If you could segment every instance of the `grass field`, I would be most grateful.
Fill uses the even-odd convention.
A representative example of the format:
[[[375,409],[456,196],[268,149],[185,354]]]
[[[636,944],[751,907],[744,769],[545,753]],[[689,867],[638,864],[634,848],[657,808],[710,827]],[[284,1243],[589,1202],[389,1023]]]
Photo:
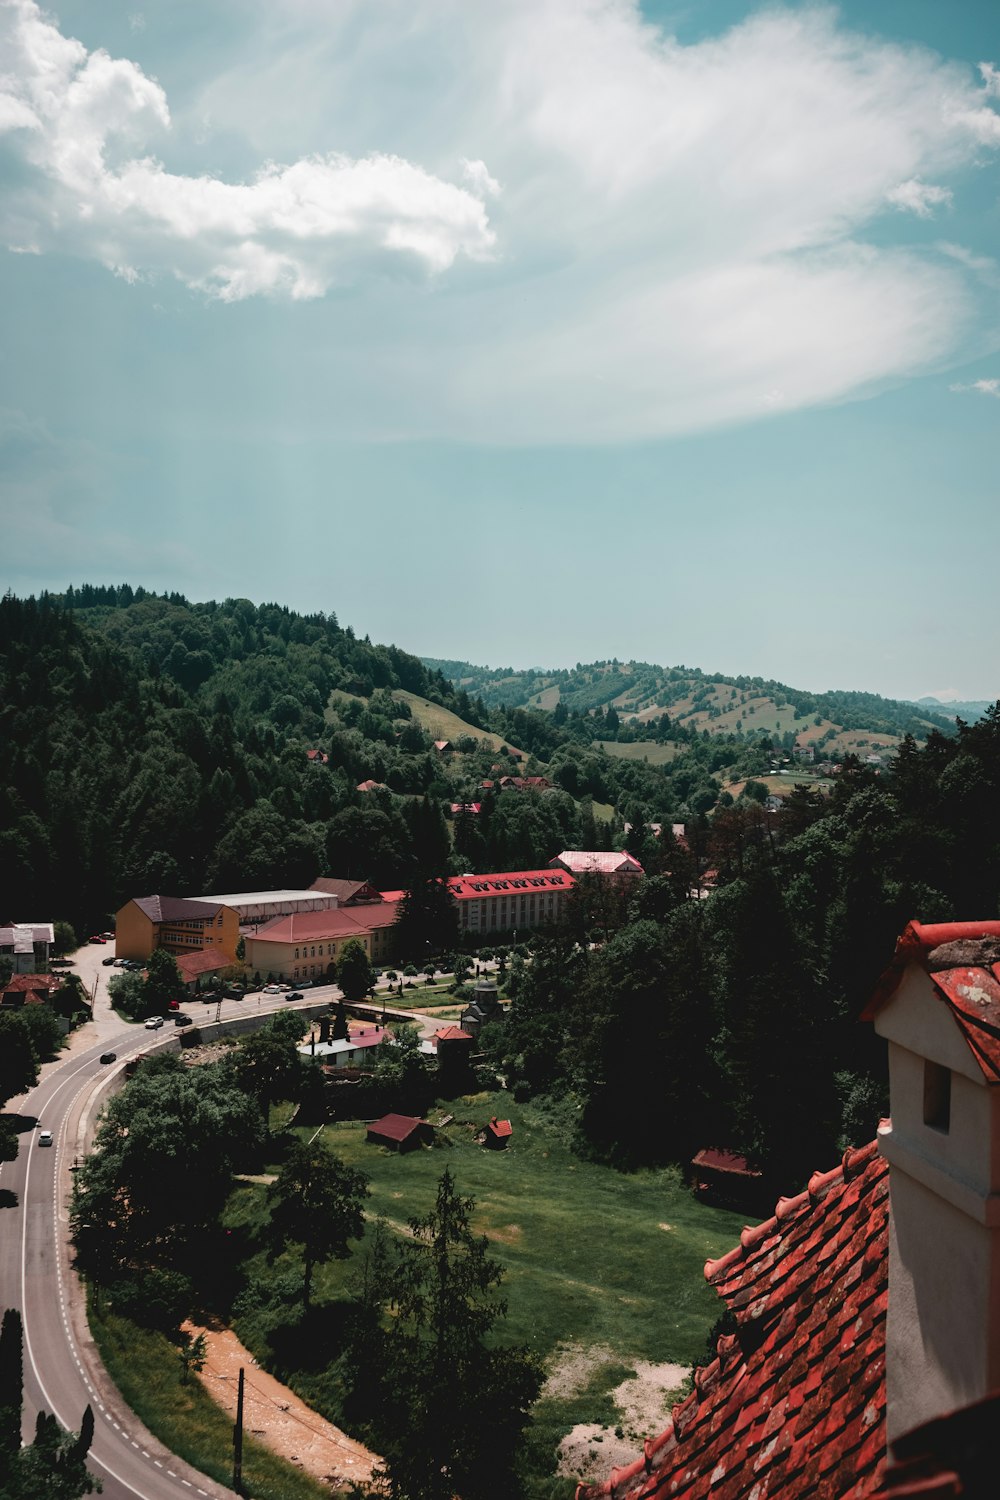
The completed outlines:
[[[422,727],[436,738],[454,740],[464,735],[487,742],[496,750],[506,745],[510,749],[518,748],[494,733],[477,728],[441,706],[407,691],[394,688],[393,697],[409,704],[413,716]]]
[[[363,1123],[343,1122],[324,1127],[323,1139],[339,1156],[371,1177],[370,1216],[383,1215],[397,1231],[430,1208],[441,1172],[450,1166],[460,1191],[475,1197],[474,1228],[489,1237],[492,1255],[504,1266],[509,1315],[502,1327],[502,1340],[527,1344],[550,1370],[560,1365],[568,1350],[592,1356],[586,1382],[558,1398],[544,1398],[536,1405],[530,1446],[532,1470],[539,1482],[551,1471],[559,1439],[578,1421],[615,1423],[618,1418],[609,1394],[640,1360],[689,1364],[704,1359],[707,1334],[722,1306],[703,1278],[704,1260],[732,1248],[744,1217],[697,1203],[671,1168],[624,1175],[575,1157],[565,1144],[574,1116],[570,1107],[557,1117],[503,1094],[475,1096],[448,1102],[455,1121],[437,1133],[438,1146],[401,1156],[366,1144]],[[295,1370],[287,1331],[273,1328],[274,1311],[253,1311],[236,1320],[237,1332],[264,1364],[282,1362],[282,1377],[323,1414],[337,1420],[337,1386],[324,1369]],[[262,1222],[263,1189],[246,1183],[231,1197],[226,1220],[238,1234]],[[358,1269],[363,1243],[351,1261],[331,1263],[317,1272],[316,1301],[342,1299]],[[510,1147],[503,1153],[488,1152],[474,1142],[474,1133],[494,1114],[511,1119],[514,1131]],[[294,1264],[283,1256],[270,1271],[262,1253],[248,1269],[262,1278],[279,1276]]]
[[[494,733],[479,729],[443,707],[420,696],[401,689],[394,689],[392,695],[395,699],[405,701],[409,706],[414,719],[437,739],[448,739],[454,742],[458,737],[467,736],[487,742],[495,750],[505,745],[510,749],[518,748]],[[367,700],[336,688],[331,694],[327,715],[336,710],[337,702],[358,701],[366,704]]]
[[[629,760],[645,761],[654,766],[668,764],[681,753],[680,748],[674,743],[662,744],[654,741],[619,742],[615,741],[597,741],[607,754]]]
[[[203,1389],[194,1375],[186,1385],[181,1382],[181,1367],[176,1348],[163,1335],[141,1327],[111,1311],[97,1312],[90,1298],[89,1322],[102,1362],[126,1402],[145,1426],[171,1451],[227,1488],[232,1480],[232,1420]],[[243,1456],[244,1491],[258,1500],[327,1500],[332,1492],[245,1436]]]

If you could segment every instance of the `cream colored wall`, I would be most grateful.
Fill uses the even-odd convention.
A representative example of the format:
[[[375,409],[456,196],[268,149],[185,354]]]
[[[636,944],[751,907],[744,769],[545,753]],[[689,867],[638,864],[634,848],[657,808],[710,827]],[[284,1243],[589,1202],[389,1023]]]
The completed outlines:
[[[951,1013],[924,971],[914,965],[875,1021],[877,1031],[889,1039],[891,1126],[880,1134],[880,1149],[890,1166],[890,1244],[886,1368],[889,1440],[925,1421],[978,1399],[1000,1383],[1000,1090],[990,1087]],[[951,1075],[950,1117],[946,1131],[924,1123],[924,1080],[927,1061],[948,1069]]]
[[[283,981],[321,975],[330,962],[337,962],[346,943],[353,940],[359,941],[371,957],[370,933],[360,931],[350,937],[346,936],[307,943],[280,943],[252,937],[246,938],[246,961],[252,972],[271,973]]]
[[[976,1400],[1000,1384],[1000,1317],[993,1288],[1000,1286],[1000,1245],[997,1234],[895,1166],[891,1169],[890,1288],[887,1328],[887,1434],[889,1441],[923,1422]]]

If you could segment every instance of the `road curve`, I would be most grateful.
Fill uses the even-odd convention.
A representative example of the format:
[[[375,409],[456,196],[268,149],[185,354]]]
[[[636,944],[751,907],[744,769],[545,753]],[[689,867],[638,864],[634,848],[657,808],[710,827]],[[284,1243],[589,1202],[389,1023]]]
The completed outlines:
[[[99,1055],[114,1050],[119,1065],[169,1034],[124,1024],[111,1008],[106,987],[109,971],[100,967],[100,954],[83,949],[75,964],[94,999],[94,1019],[71,1038],[71,1053],[44,1067],[37,1087],[7,1106],[21,1118],[17,1160],[0,1164],[0,1308],[18,1308],[24,1324],[24,1437],[30,1440],[38,1410],[54,1413],[64,1429],[76,1431],[87,1403],[94,1409],[95,1433],[88,1464],[109,1500],[173,1500],[194,1495],[220,1500],[232,1493],[176,1458],[138,1423],[99,1364],[87,1329],[83,1295],[70,1263],[68,1211],[73,1169],[79,1160],[81,1122],[87,1115],[90,1096],[108,1076]],[[255,996],[254,1012],[264,1015],[290,1008],[279,999]],[[221,1008],[223,1021],[251,1014],[251,1003],[230,1001]],[[306,1004],[338,998],[335,985],[305,994]],[[431,1016],[408,1012],[428,1035],[439,1023]],[[53,1132],[53,1148],[37,1146],[40,1128]]]

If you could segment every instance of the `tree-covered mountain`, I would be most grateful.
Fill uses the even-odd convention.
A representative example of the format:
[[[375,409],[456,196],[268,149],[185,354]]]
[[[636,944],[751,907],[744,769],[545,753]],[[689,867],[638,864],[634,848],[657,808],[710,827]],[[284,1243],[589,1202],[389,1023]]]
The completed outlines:
[[[669,749],[669,764],[610,757],[594,736],[599,727],[589,717],[534,709],[489,709],[402,649],[359,639],[331,614],[306,615],[241,599],[202,603],[121,588],[72,587],[63,595],[0,602],[0,910],[66,918],[80,930],[98,926],[129,896],[307,884],[318,874],[364,877],[397,888],[425,869],[511,869],[543,863],[565,846],[620,843],[623,821],[698,816],[716,804],[722,773],[764,771],[767,752],[736,741],[708,743],[694,730],[653,726]],[[544,774],[551,787],[512,801],[482,791],[499,774]],[[482,818],[445,826],[451,803],[484,802]],[[451,725],[449,753],[434,750],[441,721]]]
[[[666,667],[640,662],[600,661],[564,669],[483,668],[467,662],[424,657],[424,664],[484,703],[485,707],[537,707],[587,713],[612,711],[629,734],[641,735],[643,726],[667,714],[674,724],[715,734],[747,733],[786,734],[824,740],[835,751],[857,750],[857,736],[925,737],[931,728],[946,729],[954,724],[954,715],[942,705],[916,705],[853,691],[813,693],[760,677],[729,676],[684,666]]]

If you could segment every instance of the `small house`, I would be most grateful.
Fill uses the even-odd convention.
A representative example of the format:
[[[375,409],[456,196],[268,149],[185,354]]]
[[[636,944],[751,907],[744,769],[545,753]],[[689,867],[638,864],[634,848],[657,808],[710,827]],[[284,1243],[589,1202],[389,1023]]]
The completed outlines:
[[[484,1138],[484,1144],[488,1149],[499,1150],[505,1149],[512,1135],[512,1123],[508,1120],[501,1120],[493,1116],[486,1127]]]

